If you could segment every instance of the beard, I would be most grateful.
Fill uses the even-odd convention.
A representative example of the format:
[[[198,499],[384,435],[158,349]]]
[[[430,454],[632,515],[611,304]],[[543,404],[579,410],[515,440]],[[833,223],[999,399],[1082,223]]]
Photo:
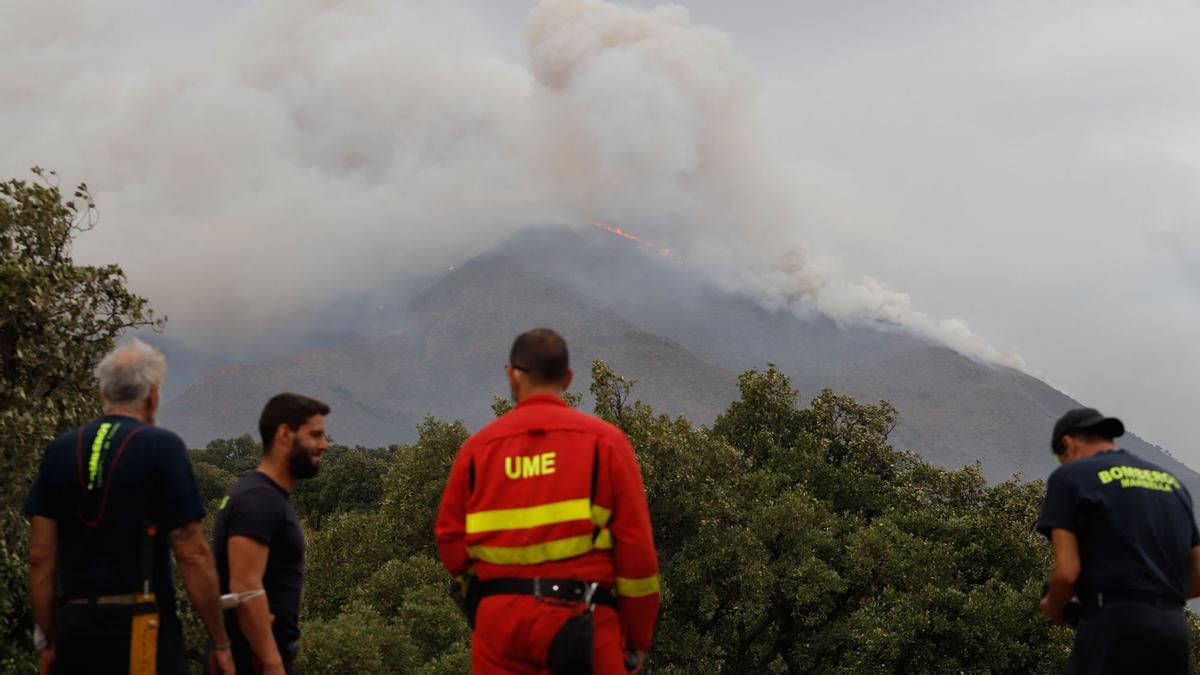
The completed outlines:
[[[316,460],[302,444],[297,439],[293,444],[287,456],[289,472],[295,479],[302,480],[314,477],[319,473],[319,464]]]

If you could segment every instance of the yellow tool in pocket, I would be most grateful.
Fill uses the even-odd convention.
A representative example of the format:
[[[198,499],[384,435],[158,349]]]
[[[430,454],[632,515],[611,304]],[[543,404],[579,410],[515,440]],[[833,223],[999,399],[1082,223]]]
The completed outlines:
[[[153,593],[137,594],[137,602],[133,607],[130,650],[130,675],[156,675],[157,646],[160,618]]]

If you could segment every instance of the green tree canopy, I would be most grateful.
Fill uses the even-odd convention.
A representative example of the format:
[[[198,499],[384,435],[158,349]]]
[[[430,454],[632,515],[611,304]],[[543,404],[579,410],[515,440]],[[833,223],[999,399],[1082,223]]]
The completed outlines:
[[[988,486],[976,466],[948,472],[887,443],[898,416],[888,403],[864,404],[825,390],[804,407],[787,377],[773,367],[740,376],[740,397],[708,428],[659,414],[633,397],[634,382],[596,361],[590,390],[598,413],[627,432],[639,458],[649,500],[662,571],[663,603],[650,664],[654,672],[989,673],[1058,672],[1070,646],[1071,630],[1047,623],[1037,610],[1037,599],[1049,562],[1049,548],[1033,528],[1042,495],[1042,484],[1013,481]],[[395,447],[378,510],[360,509],[350,500],[312,532],[305,600],[305,663],[312,668],[398,668],[407,672],[468,672],[469,632],[450,601],[430,530],[451,462],[468,432],[461,424],[425,418],[415,444]],[[349,645],[328,637],[350,633],[356,625],[373,626],[371,640]]]

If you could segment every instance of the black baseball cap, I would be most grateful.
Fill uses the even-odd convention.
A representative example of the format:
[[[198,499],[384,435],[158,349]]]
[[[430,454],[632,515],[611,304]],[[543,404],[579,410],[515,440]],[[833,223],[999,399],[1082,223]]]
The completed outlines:
[[[1060,454],[1065,451],[1062,441],[1062,437],[1076,432],[1085,432],[1108,438],[1116,438],[1122,436],[1125,431],[1123,423],[1115,417],[1106,417],[1094,408],[1080,408],[1071,410],[1058,419],[1054,426],[1051,447],[1055,454]]]

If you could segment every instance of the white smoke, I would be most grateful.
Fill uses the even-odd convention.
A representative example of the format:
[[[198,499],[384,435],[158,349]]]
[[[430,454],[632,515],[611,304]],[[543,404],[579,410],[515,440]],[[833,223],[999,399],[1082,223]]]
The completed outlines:
[[[279,318],[343,294],[370,289],[399,275],[424,275],[482,251],[509,234],[532,223],[605,221],[625,226],[677,251],[730,289],[745,291],[774,308],[823,312],[840,320],[869,319],[901,325],[978,357],[1022,368],[1019,356],[994,349],[959,320],[937,320],[915,309],[910,297],[875,279],[844,280],[833,262],[813,255],[802,239],[806,213],[756,108],[754,77],[726,34],[691,22],[688,11],[675,5],[640,11],[594,0],[543,0],[527,16],[527,65],[500,58],[480,20],[454,5],[397,5],[379,0],[252,0],[214,30],[185,41],[138,47],[148,26],[115,24],[110,13],[82,0],[32,4],[12,0],[0,13],[0,171],[18,177],[34,163],[56,168],[68,181],[89,180],[102,210],[100,229],[79,241],[81,259],[122,263],[136,288],[172,316],[171,331],[185,339],[269,335]]]

